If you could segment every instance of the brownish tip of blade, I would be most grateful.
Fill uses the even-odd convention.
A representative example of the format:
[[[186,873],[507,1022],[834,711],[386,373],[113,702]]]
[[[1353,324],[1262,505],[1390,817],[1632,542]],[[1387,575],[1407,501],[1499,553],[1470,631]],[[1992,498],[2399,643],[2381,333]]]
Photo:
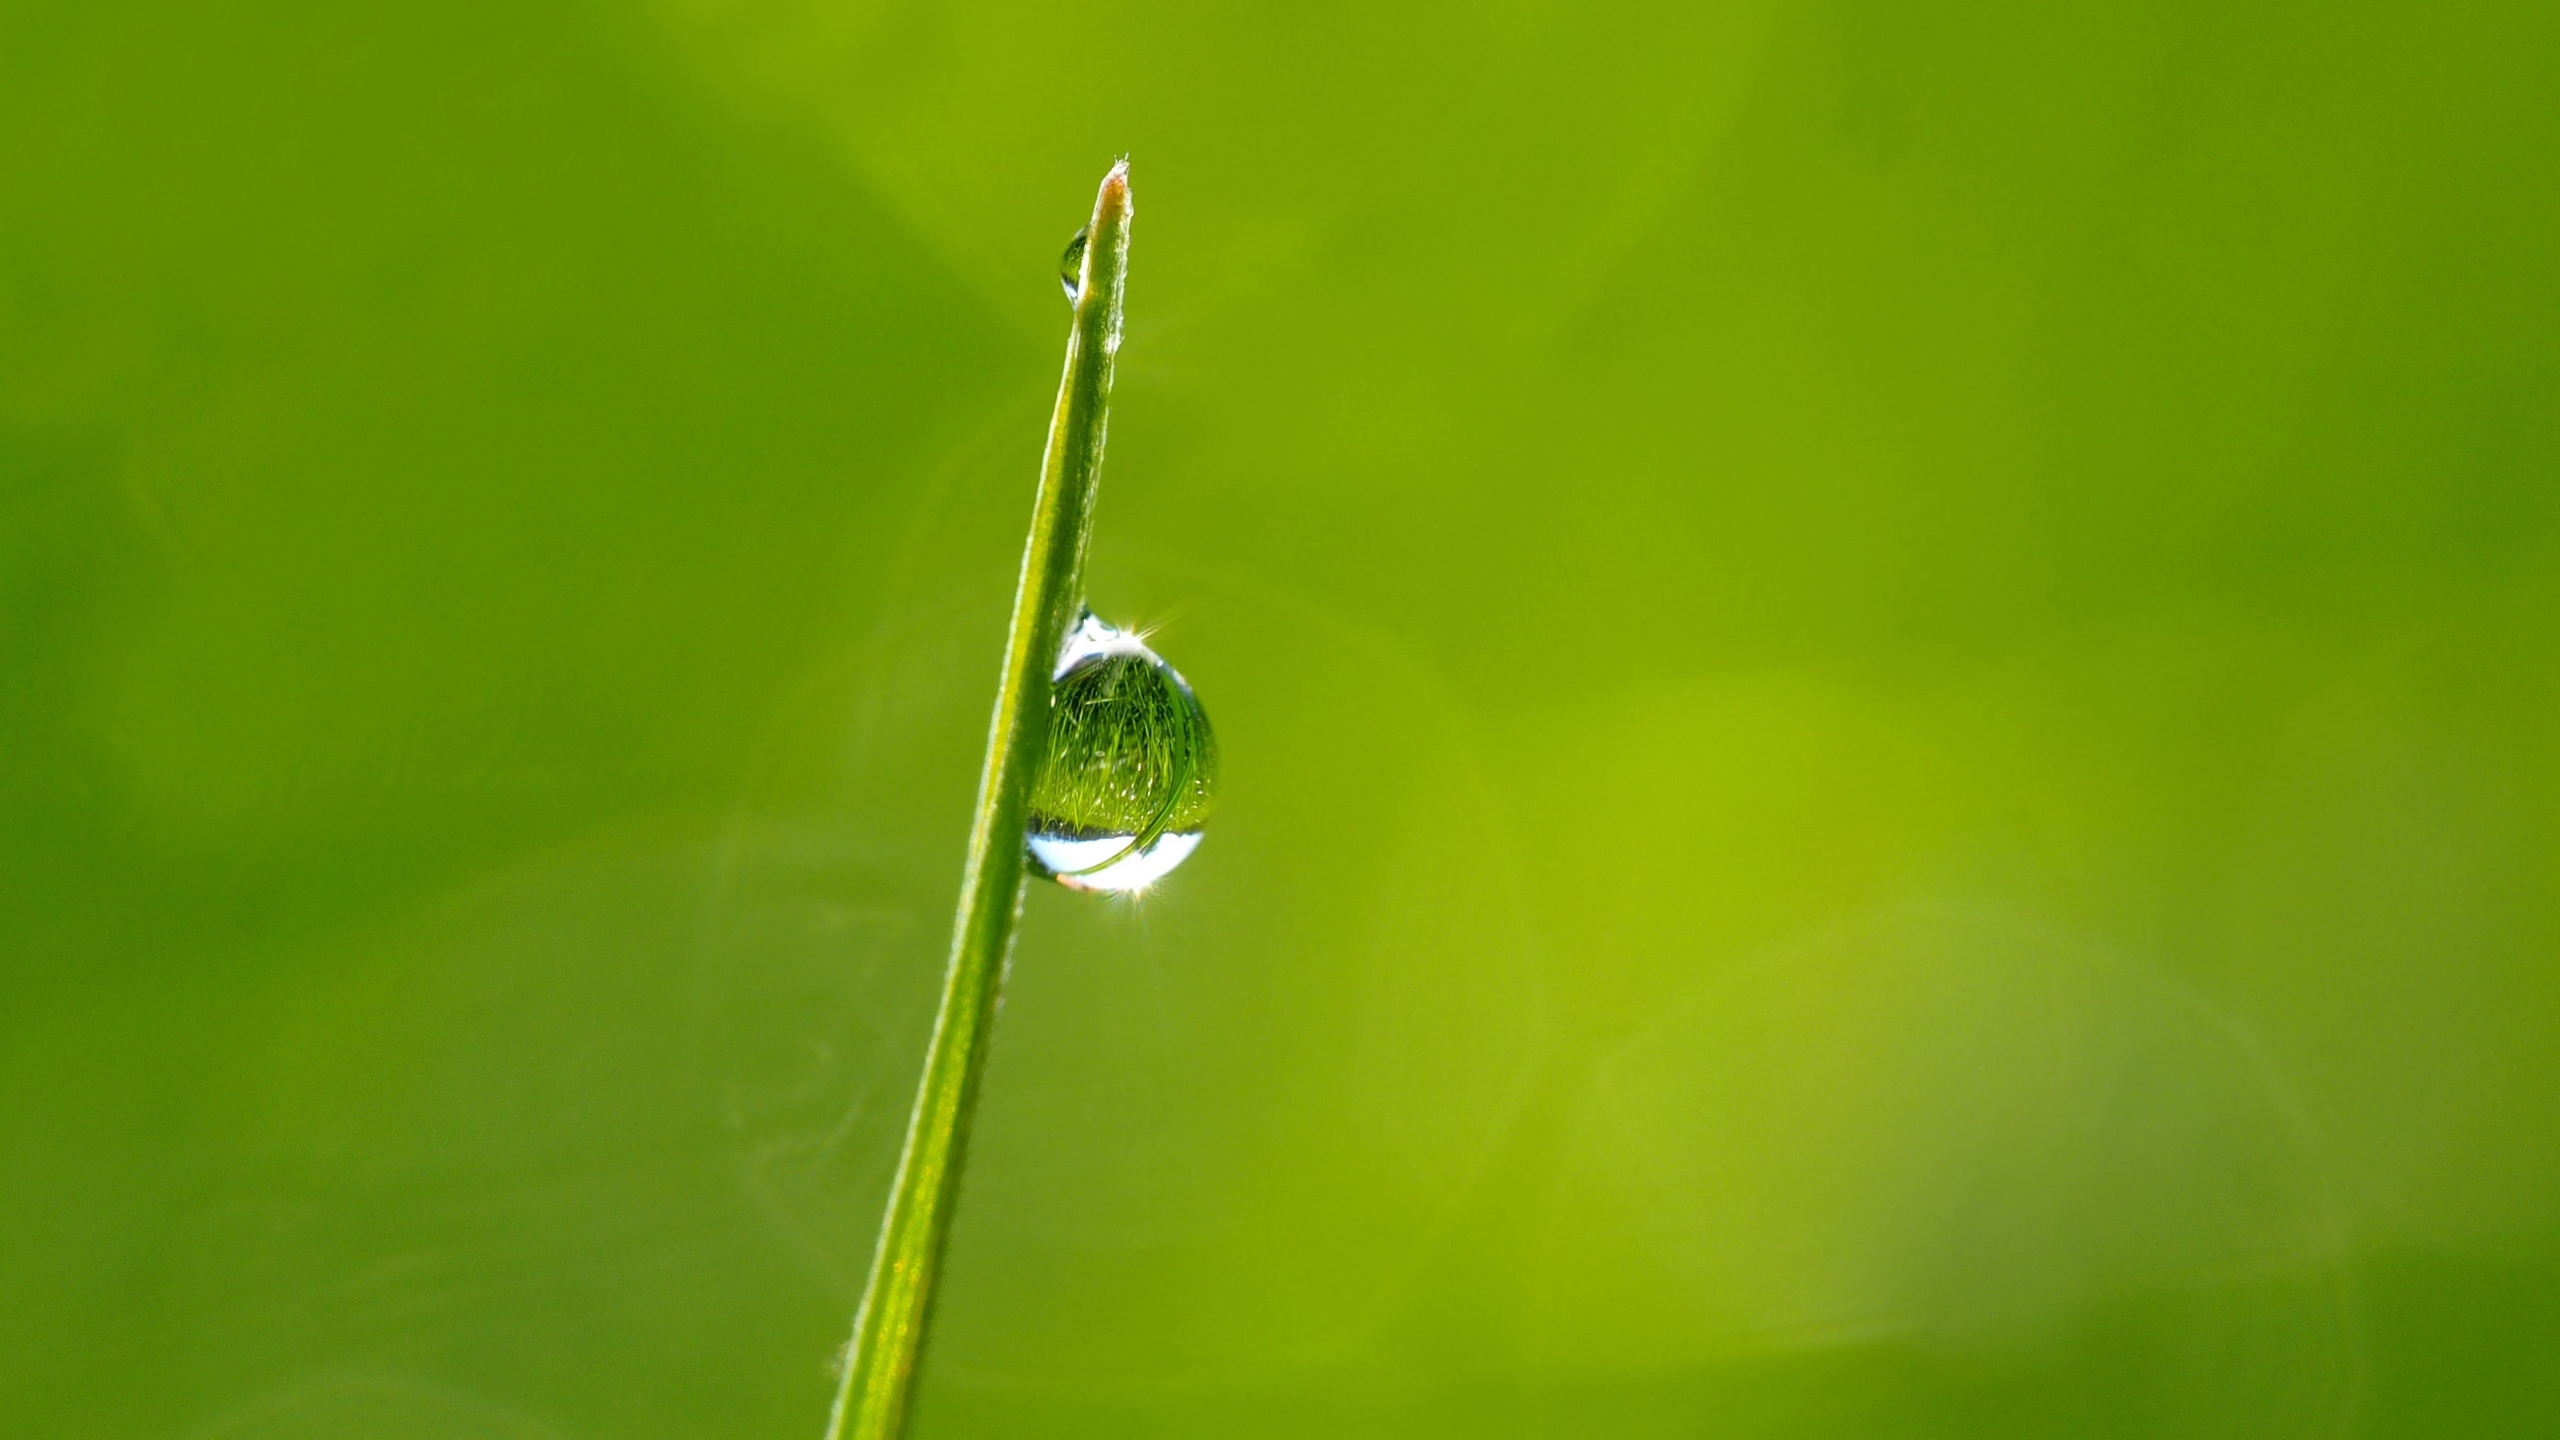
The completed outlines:
[[[1118,159],[1102,181],[1096,207],[1097,218],[1118,213],[1128,213],[1132,207],[1129,182],[1129,159],[1124,155]]]

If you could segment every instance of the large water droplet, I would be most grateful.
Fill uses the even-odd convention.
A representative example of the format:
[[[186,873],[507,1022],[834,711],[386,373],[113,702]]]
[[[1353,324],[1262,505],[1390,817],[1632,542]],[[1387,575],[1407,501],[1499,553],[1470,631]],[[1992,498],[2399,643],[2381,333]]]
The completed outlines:
[[[1066,247],[1061,261],[1060,280],[1066,295],[1071,304],[1080,298],[1084,255],[1088,245],[1090,225],[1079,229]]]
[[[1117,892],[1144,887],[1180,865],[1196,848],[1214,800],[1217,746],[1204,709],[1185,680],[1139,639],[1086,613],[1063,646],[1055,674],[1048,747],[1030,799],[1027,839],[1030,855],[1043,874],[1073,888]]]

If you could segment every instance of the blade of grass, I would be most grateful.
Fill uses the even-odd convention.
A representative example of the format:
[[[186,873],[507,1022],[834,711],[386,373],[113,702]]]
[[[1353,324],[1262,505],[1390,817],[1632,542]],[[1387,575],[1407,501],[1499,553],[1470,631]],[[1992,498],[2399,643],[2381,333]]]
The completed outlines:
[[[1082,573],[1107,429],[1108,403],[1120,336],[1132,207],[1125,159],[1103,179],[1089,227],[1060,391],[1055,404],[992,718],[944,988],[910,1123],[827,1430],[827,1440],[897,1440],[902,1434],[932,1305],[997,1004],[1025,886],[1025,823],[1030,792],[1047,738],[1054,663],[1082,605]]]

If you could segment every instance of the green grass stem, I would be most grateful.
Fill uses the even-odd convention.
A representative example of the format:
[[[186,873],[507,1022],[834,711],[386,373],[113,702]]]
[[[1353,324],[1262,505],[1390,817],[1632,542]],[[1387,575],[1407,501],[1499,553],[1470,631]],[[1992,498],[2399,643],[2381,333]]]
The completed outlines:
[[[1082,605],[1082,574],[1107,429],[1108,403],[1120,337],[1132,207],[1125,159],[1102,181],[1080,262],[1082,275],[1013,611],[966,860],[947,975],[911,1119],[826,1433],[827,1440],[897,1440],[902,1435],[928,1324],[999,996],[1026,882],[1025,824],[1030,792],[1041,763],[1049,724],[1054,663]]]

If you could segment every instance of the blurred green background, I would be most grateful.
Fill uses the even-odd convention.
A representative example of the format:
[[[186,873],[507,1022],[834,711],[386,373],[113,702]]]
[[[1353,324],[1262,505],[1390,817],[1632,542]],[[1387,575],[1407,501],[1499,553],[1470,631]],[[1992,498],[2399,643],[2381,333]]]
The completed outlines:
[[[1066,320],[1054,263],[1113,154],[1135,156],[1132,309],[1091,583],[1108,619],[1151,626],[1219,722],[1227,789],[1200,856],[1140,903],[1032,893],[922,1395],[918,1437],[2547,1436],[2560,1427],[2560,12],[2549,5],[1787,0],[1246,7],[757,0],[308,3],[0,2],[0,1432],[31,1437],[813,1437],[819,1431],[938,981],[986,710]]]

